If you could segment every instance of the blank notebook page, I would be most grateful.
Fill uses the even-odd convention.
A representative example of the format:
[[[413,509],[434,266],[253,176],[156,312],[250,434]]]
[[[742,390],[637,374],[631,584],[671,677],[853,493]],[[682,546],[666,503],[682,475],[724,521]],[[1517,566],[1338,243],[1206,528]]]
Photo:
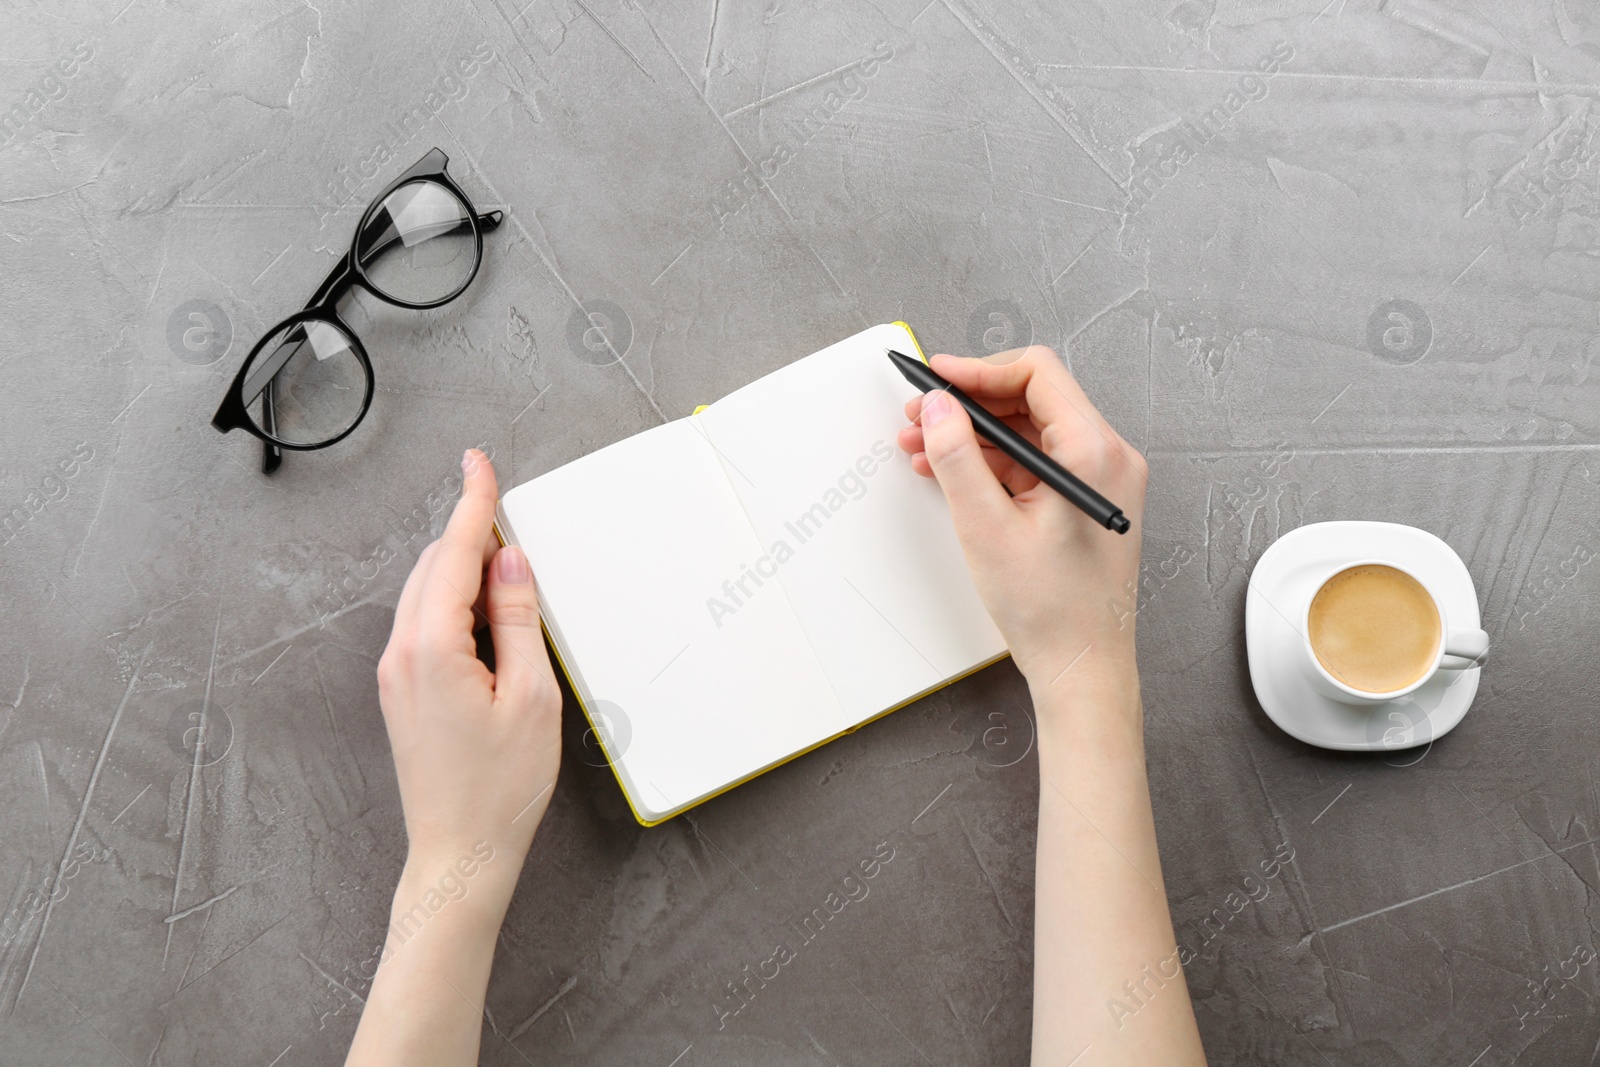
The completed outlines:
[[[896,371],[884,351],[919,352],[914,338],[904,326],[890,323],[872,328],[763,377],[696,415],[724,463],[738,466],[728,480],[739,494],[777,581],[787,594],[852,725],[1003,654],[1007,647],[976,594],[940,488],[931,478],[918,477],[894,439],[906,422],[903,404],[920,393]],[[743,622],[743,608],[722,622],[726,631]]]
[[[750,600],[738,615],[739,626],[713,627],[704,601],[759,554],[755,537],[711,447],[690,420],[679,420],[612,445],[505,493],[501,507],[535,571],[545,614],[587,709],[604,700],[619,710],[627,725],[615,730],[620,756],[616,768],[637,808],[649,819],[669,813],[843,729],[843,715],[789,604],[776,588]]]

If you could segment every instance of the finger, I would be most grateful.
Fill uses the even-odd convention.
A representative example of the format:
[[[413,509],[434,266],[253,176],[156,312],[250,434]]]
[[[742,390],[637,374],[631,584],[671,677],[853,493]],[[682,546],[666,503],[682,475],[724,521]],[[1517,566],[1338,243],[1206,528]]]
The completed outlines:
[[[1026,348],[999,353],[983,359],[962,359],[951,356],[934,356],[937,368],[949,381],[971,392],[1011,395],[1021,388],[1026,410],[1040,430],[1041,448],[1067,466],[1106,449],[1123,463],[1138,466],[1136,454],[1102,416],[1057,354],[1044,345],[1033,345]]]
[[[1001,417],[1001,421],[1026,439],[1037,445],[1040,438],[1040,431],[1026,415],[1009,415]],[[914,435],[916,440],[921,441],[921,426],[917,422],[899,431],[903,434],[909,432]],[[980,434],[979,439],[981,444],[986,447],[999,447]],[[921,450],[919,447],[913,451]]]
[[[423,595],[428,569],[433,557],[432,543],[424,547],[406,580],[397,603],[392,631],[397,634],[414,627],[419,611],[418,605]]]
[[[469,614],[482,586],[485,539],[489,537],[498,499],[493,469],[483,452],[473,449],[463,455],[463,490],[444,532],[437,542],[424,596],[425,601],[438,604],[441,613],[456,612]]]
[[[1016,415],[1027,416],[1026,396],[997,397],[987,395],[977,396],[971,390],[963,389],[992,413],[1004,417]],[[907,419],[914,423],[919,421],[923,396],[919,395],[906,401],[904,408]]]
[[[509,546],[498,550],[489,569],[488,594],[488,612],[496,659],[495,689],[496,705],[517,709],[527,707],[537,687],[554,679],[541,635],[538,596],[527,559],[519,547]]]
[[[991,449],[985,449],[983,453],[984,458],[997,480],[1015,495],[1025,492],[1038,484],[1038,478],[1003,454]],[[925,451],[919,451],[911,455],[911,465],[914,472],[922,477],[931,478],[935,477]]]
[[[1030,345],[1024,348],[1006,350],[979,357],[960,357],[944,353],[934,355],[928,363],[931,367],[972,395],[982,394],[986,400],[1017,400],[1025,396],[1031,368],[1027,361],[1031,351],[1037,348],[1054,355],[1047,347]],[[948,377],[944,370],[951,370],[961,376],[960,382]],[[989,372],[990,367],[1006,367],[1012,369],[1003,373]]]
[[[1076,423],[1083,420],[1106,434],[1111,430],[1055,351],[1043,345],[1033,345],[1024,349],[1012,350],[976,360],[940,355],[934,356],[934,369],[954,385],[975,396],[1024,398],[1029,412],[1040,426],[1057,422]]]
[[[946,497],[958,535],[967,544],[982,543],[1013,504],[985,460],[969,416],[961,406],[943,390],[926,393],[921,419],[928,463]]]
[[[1003,422],[1036,447],[1040,447],[1041,441],[1040,431],[1026,416],[1014,415],[1001,418]],[[921,425],[911,425],[900,430],[897,435],[897,442],[902,449],[910,454],[925,451],[923,431]],[[998,450],[998,446],[979,434],[979,444],[987,450]]]
[[[999,479],[1004,482],[1013,469],[1019,469],[1019,465],[1004,452],[985,441],[980,436],[979,441],[982,457]],[[909,427],[902,430],[897,437],[897,444],[913,458],[919,455],[926,456],[926,445],[924,432],[921,427]],[[930,473],[930,468],[918,471],[924,474]]]
[[[484,582],[473,605],[474,630],[481,628],[487,621],[487,591],[488,583]],[[485,539],[482,555],[482,566],[486,569],[501,546],[498,538],[491,529]]]

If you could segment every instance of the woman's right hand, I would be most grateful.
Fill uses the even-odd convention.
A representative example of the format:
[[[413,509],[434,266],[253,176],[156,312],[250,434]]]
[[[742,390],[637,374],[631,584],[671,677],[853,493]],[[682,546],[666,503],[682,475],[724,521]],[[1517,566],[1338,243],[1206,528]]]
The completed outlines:
[[[931,367],[1122,509],[1132,525],[1128,534],[1118,535],[1101,526],[977,434],[966,411],[943,390],[908,401],[905,414],[914,422],[897,437],[919,474],[935,477],[946,495],[955,529],[980,595],[1037,698],[1070,672],[1075,687],[1100,679],[1119,688],[1135,677],[1134,627],[1143,509],[1148,472],[1145,460],[1102,417],[1053,350],[1037,345],[980,358],[934,355]]]

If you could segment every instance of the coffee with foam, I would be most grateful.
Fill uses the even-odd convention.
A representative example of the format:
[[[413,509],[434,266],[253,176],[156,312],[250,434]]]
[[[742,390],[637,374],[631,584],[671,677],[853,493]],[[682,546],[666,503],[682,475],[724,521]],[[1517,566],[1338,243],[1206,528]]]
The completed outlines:
[[[1442,633],[1440,613],[1429,591],[1408,573],[1382,564],[1363,564],[1340,571],[1324,582],[1313,598],[1308,615],[1308,635],[1314,655],[1331,676],[1353,689],[1368,693],[1386,693],[1404,689],[1427,675],[1438,657]]]

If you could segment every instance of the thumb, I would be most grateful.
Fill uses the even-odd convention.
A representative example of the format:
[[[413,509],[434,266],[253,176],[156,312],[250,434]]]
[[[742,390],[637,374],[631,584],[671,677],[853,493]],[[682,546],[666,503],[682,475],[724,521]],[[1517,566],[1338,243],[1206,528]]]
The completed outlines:
[[[965,544],[982,541],[1010,504],[1010,499],[983,457],[970,417],[962,406],[943,389],[924,394],[920,421],[923,428],[924,448],[931,468],[946,497],[958,536]]]
[[[526,704],[542,678],[549,675],[549,664],[541,636],[538,597],[528,562],[520,547],[501,547],[492,560],[486,603],[496,660],[495,686],[496,703]]]

